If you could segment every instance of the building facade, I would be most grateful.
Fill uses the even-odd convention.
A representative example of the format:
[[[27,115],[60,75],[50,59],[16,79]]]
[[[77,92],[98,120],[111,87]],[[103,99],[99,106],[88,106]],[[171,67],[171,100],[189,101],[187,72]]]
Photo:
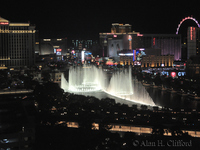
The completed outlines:
[[[67,38],[60,38],[56,39],[40,39],[39,48],[40,46],[39,50],[40,48],[40,53],[38,54],[43,55],[55,54],[59,56],[64,55],[66,55],[67,51]]]
[[[174,60],[174,56],[172,55],[166,55],[158,56],[154,55],[150,55],[148,56],[143,56],[142,60],[141,61],[141,67],[172,67],[173,65]]]
[[[9,21],[0,17],[0,66],[3,67],[22,67],[26,66],[30,67],[30,66],[34,65],[35,59],[35,35],[36,29],[35,31],[35,26],[31,26],[30,23],[12,23]]]
[[[190,57],[191,58],[187,60],[186,67],[186,72],[187,76],[191,77],[191,78],[195,77],[199,78],[200,76],[200,56],[194,56],[194,55]]]
[[[100,43],[103,48],[103,49],[105,56],[110,57],[117,57],[117,52],[122,50],[125,49],[135,50],[140,49],[147,49],[153,51],[157,51],[159,48],[161,55],[174,55],[174,60],[180,60],[181,58],[181,37],[180,35],[172,34],[141,34],[138,32],[132,31],[131,33],[131,25],[126,24],[124,25],[114,23],[116,24],[112,24],[111,33],[99,33],[100,39]]]
[[[200,39],[200,29],[197,27],[188,27],[187,34],[187,59],[188,59],[192,56],[199,55],[200,42],[199,37]]]

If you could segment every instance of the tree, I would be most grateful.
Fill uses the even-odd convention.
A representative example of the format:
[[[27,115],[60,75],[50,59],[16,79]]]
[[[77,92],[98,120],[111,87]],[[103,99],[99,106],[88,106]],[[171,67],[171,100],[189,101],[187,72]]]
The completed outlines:
[[[47,81],[45,82],[50,81],[50,77],[51,77],[49,73],[50,72],[44,71],[42,73],[43,81]]]

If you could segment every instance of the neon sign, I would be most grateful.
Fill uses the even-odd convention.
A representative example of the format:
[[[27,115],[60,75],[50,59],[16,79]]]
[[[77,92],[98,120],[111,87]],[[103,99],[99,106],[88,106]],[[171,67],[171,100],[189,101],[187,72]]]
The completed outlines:
[[[190,40],[192,41],[194,39],[193,36],[195,33],[195,27],[190,27]]]
[[[171,72],[171,76],[174,78],[176,76],[176,72]]]
[[[155,38],[153,38],[153,46],[155,46]]]
[[[131,35],[129,35],[129,41],[133,40],[132,39]]]
[[[178,72],[178,76],[183,76],[187,74],[184,72]]]
[[[193,32],[192,34],[193,29],[194,28],[190,27],[190,38],[192,41],[192,36]]]
[[[61,49],[56,49],[57,52],[61,52],[63,50]]]
[[[10,23],[6,22],[0,22],[0,25],[8,25]]]
[[[143,36],[143,34],[139,34],[138,32],[137,36]]]

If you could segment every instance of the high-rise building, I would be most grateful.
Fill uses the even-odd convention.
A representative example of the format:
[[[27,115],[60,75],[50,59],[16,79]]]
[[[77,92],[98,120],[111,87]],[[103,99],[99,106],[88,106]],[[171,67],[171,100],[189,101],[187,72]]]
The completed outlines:
[[[27,67],[34,65],[35,45],[35,35],[36,29],[35,31],[35,26],[31,26],[30,23],[12,23],[9,21],[5,19],[0,17],[0,67],[14,67],[29,66]]]
[[[70,43],[71,48],[75,49],[76,50],[83,50],[81,49],[91,50],[93,45],[97,43],[96,41],[90,40],[81,40],[75,39],[77,40],[71,40]]]
[[[188,59],[192,56],[199,55],[200,42],[199,38],[200,40],[200,28],[196,27],[188,27],[187,34],[187,59]]]

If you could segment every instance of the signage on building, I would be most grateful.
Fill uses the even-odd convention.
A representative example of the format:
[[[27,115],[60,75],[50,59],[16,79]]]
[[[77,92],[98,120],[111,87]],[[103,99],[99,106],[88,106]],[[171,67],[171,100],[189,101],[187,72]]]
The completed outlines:
[[[8,25],[10,23],[6,22],[0,22],[0,25]]]
[[[63,50],[61,49],[56,49],[57,52],[61,52]]]

